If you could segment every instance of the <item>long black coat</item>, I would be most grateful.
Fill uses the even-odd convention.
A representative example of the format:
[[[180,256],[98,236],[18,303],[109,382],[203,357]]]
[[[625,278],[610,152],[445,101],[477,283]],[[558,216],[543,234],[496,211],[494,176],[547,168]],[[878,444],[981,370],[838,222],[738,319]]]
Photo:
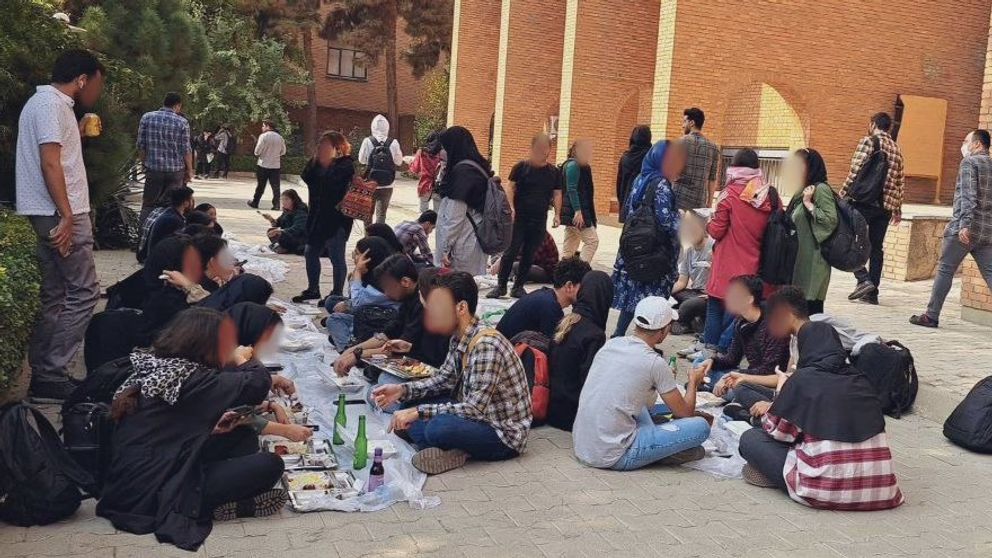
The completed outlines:
[[[551,353],[549,366],[550,394],[547,424],[562,430],[571,431],[578,407],[580,395],[593,360],[597,352],[605,344],[606,338],[603,329],[584,316],[573,327],[563,342],[554,346]]]
[[[354,221],[342,214],[337,208],[347,192],[355,172],[354,160],[349,156],[338,158],[329,168],[324,168],[312,161],[308,163],[301,176],[308,188],[309,196],[309,210],[306,227],[306,240],[308,244],[320,246],[343,228],[349,235]]]
[[[190,375],[183,384],[175,405],[169,405],[161,399],[139,397],[137,410],[119,423],[113,437],[114,451],[103,495],[97,507],[97,514],[110,520],[116,528],[136,534],[155,533],[157,539],[187,550],[196,550],[210,533],[212,526],[210,510],[203,511],[203,465],[201,454],[213,428],[225,410],[239,405],[258,404],[266,397],[271,387],[271,375],[263,366],[258,365],[237,372],[197,371]]]

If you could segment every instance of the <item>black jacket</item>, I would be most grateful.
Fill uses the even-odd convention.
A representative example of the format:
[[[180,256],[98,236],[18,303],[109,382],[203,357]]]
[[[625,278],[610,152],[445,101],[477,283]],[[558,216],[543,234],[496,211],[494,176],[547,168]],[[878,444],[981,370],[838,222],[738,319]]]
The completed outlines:
[[[345,216],[337,209],[337,205],[342,201],[348,190],[355,172],[354,161],[349,155],[338,159],[329,168],[323,168],[312,160],[308,163],[301,176],[309,190],[309,211],[306,224],[306,243],[314,245],[321,245],[343,228],[350,235],[353,220]]]
[[[113,455],[103,495],[97,506],[97,514],[110,520],[116,528],[137,534],[154,533],[160,542],[168,542],[187,550],[196,550],[211,532],[211,515],[203,510],[202,490],[203,476],[201,454],[217,422],[226,410],[239,405],[258,405],[267,395],[271,387],[271,374],[261,365],[238,372],[219,372],[215,370],[201,370],[193,373],[184,381],[176,405],[170,405],[160,399],[139,397],[137,410],[118,424],[113,437]]]
[[[599,349],[605,344],[606,338],[604,330],[583,316],[572,328],[563,342],[554,346],[551,353],[549,366],[550,382],[550,394],[547,424],[562,430],[571,431],[578,407],[580,395],[593,360]]]

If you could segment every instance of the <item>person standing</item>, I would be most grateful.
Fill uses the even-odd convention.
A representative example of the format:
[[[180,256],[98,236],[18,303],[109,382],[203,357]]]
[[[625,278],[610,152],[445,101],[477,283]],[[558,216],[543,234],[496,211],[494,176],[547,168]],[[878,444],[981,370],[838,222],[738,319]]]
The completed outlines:
[[[989,130],[979,129],[968,134],[960,148],[964,157],[960,165],[955,191],[952,218],[945,229],[941,254],[928,307],[925,313],[911,317],[909,322],[915,325],[934,328],[938,327],[940,315],[944,301],[951,287],[953,278],[959,266],[967,255],[971,254],[988,286],[992,289],[992,159],[989,152],[991,140]]]
[[[359,163],[366,166],[365,177],[376,182],[377,188],[374,195],[375,199],[375,223],[385,223],[385,217],[393,191],[393,183],[395,179],[396,168],[403,164],[403,154],[398,140],[389,138],[390,125],[388,120],[382,114],[378,114],[373,118],[370,128],[372,134],[364,139],[360,148],[358,157]]]
[[[681,140],[686,149],[687,155],[686,170],[675,185],[675,191],[678,209],[682,210],[709,207],[715,191],[719,162],[719,149],[700,133],[706,117],[701,109],[693,107],[684,109],[683,130],[685,134]]]
[[[580,241],[583,246],[580,255],[586,262],[591,262],[599,245],[599,240],[596,228],[597,222],[595,209],[593,176],[590,164],[592,156],[592,144],[590,140],[580,139],[573,143],[568,154],[568,158],[561,167],[567,194],[560,210],[559,223],[566,225],[563,247],[565,258],[579,253]]]
[[[884,241],[889,225],[897,226],[901,220],[901,210],[905,181],[903,158],[900,148],[889,133],[892,123],[891,117],[885,111],[872,115],[868,135],[861,139],[853,157],[849,174],[839,194],[843,198],[850,198],[851,188],[860,173],[877,149],[881,150],[888,167],[876,200],[850,200],[851,205],[861,213],[868,225],[868,235],[871,246],[870,265],[853,272],[859,284],[849,296],[849,300],[859,300],[872,304],[878,304],[878,296],[884,258]]]
[[[229,125],[225,124],[220,129],[213,137],[216,152],[214,170],[214,178],[227,178],[230,166],[230,158],[236,149],[237,139],[235,135],[231,130]]]
[[[831,267],[821,253],[820,244],[832,235],[838,224],[838,213],[835,195],[827,181],[827,171],[822,157],[816,150],[809,148],[796,151],[792,156],[792,164],[798,174],[804,177],[802,181],[803,188],[792,200],[786,213],[791,217],[796,226],[799,245],[792,284],[802,289],[806,294],[810,314],[823,313],[831,275]]]
[[[529,159],[517,163],[511,170],[505,191],[512,209],[513,227],[511,243],[502,256],[502,260],[511,264],[500,266],[497,286],[487,294],[487,298],[498,298],[505,296],[513,262],[520,256],[520,261],[511,297],[518,298],[526,294],[524,288],[533,260],[534,255],[547,233],[547,212],[552,203],[555,209],[554,226],[558,226],[562,204],[561,181],[558,169],[547,161],[550,154],[551,141],[548,135],[541,133],[532,139]]]
[[[437,249],[434,253],[435,265],[469,273],[474,276],[484,274],[486,269],[487,257],[479,243],[472,221],[481,222],[489,178],[492,173],[489,163],[480,153],[471,132],[460,126],[451,126],[439,136],[443,149],[442,154],[446,161],[446,171],[438,188],[441,198],[438,213],[438,225],[435,232]]]
[[[617,188],[617,201],[620,208],[619,222],[624,222],[624,214],[623,209],[626,205],[633,182],[640,172],[643,159],[652,145],[650,126],[640,125],[633,129],[630,140],[628,150],[623,153],[618,165]]]
[[[273,122],[269,120],[262,120],[262,133],[258,138],[254,153],[258,157],[256,170],[257,186],[252,200],[248,202],[249,206],[257,209],[267,181],[271,186],[273,193],[272,210],[279,210],[281,158],[286,152],[286,144],[284,138],[278,133]]]
[[[421,213],[427,212],[430,200],[434,199],[434,208],[436,212],[439,201],[434,191],[442,163],[440,155],[441,146],[439,140],[440,132],[433,132],[426,138],[426,145],[417,151],[409,167],[410,172],[418,176],[418,187],[417,191]]]
[[[199,136],[193,139],[193,146],[195,157],[195,178],[200,179],[204,179],[209,178],[210,170],[210,157],[213,151],[213,138],[208,130],[204,129]]]
[[[36,401],[63,400],[75,387],[68,376],[67,367],[78,349],[100,293],[95,267],[87,174],[83,160],[81,136],[83,125],[75,119],[74,107],[88,108],[94,106],[103,91],[106,74],[104,66],[89,51],[73,49],[60,54],[54,65],[50,84],[37,87],[36,93],[28,100],[20,114],[15,159],[16,211],[28,218],[38,238],[37,254],[42,274],[39,316],[30,341],[28,357],[32,371],[30,394]]]
[[[139,221],[143,224],[151,210],[165,201],[170,190],[178,188],[192,180],[193,168],[192,147],[189,122],[181,115],[182,103],[180,95],[174,92],[168,92],[165,97],[162,108],[144,114],[140,120],[137,141],[137,147],[146,172],[146,176]]]

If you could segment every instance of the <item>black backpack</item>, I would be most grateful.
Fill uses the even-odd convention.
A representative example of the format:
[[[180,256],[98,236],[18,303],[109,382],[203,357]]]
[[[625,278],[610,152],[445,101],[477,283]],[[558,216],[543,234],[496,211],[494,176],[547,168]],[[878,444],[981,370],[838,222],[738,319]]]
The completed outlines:
[[[387,186],[392,185],[395,179],[396,171],[396,167],[390,150],[391,140],[387,137],[384,142],[380,142],[373,137],[369,137],[373,147],[369,157],[368,169],[366,173],[366,178],[376,182],[378,186]]]
[[[867,223],[862,214],[858,211],[845,200],[839,198],[835,192],[831,190],[837,209],[837,225],[833,233],[824,241],[818,245],[820,251],[823,257],[830,266],[839,270],[847,272],[853,272],[864,267],[870,256],[870,244],[868,233]],[[812,227],[812,220],[806,219],[815,243]],[[793,203],[801,203],[801,196],[795,196]]]
[[[786,285],[792,282],[799,246],[798,235],[795,224],[784,209],[779,194],[775,188],[769,188],[769,194],[773,208],[762,239],[759,275],[766,283],[773,285]]]
[[[896,341],[890,341],[886,343],[873,343],[863,346],[854,366],[865,375],[876,390],[883,412],[891,417],[900,418],[902,414],[911,408],[918,394],[919,383],[912,354],[906,347]]]
[[[978,382],[963,400],[946,419],[943,428],[944,435],[955,444],[970,450],[982,453],[992,453],[992,375]]]
[[[0,520],[18,526],[46,525],[71,516],[78,508],[86,493],[92,493],[94,488],[93,478],[75,462],[64,449],[56,431],[40,411],[24,403],[12,403],[0,409]]]
[[[105,364],[119,358],[128,356],[137,347],[144,347],[150,345],[151,341],[146,333],[148,327],[142,311],[129,308],[119,308],[96,313],[90,321],[85,332],[84,359],[87,371],[93,371]]]
[[[624,260],[627,274],[632,280],[649,283],[659,281],[671,274],[675,267],[679,254],[677,250],[673,251],[672,243],[668,232],[657,227],[654,209],[654,201],[657,189],[657,183],[649,185],[640,204],[626,219],[619,242],[619,254]]]
[[[90,371],[64,402],[64,408],[78,403],[101,403],[110,404],[117,390],[133,373],[133,368],[129,355],[114,359]]]
[[[61,412],[63,444],[67,452],[79,466],[90,474],[94,482],[92,493],[99,497],[111,461],[113,449],[112,440],[115,424],[110,415],[110,405],[103,403],[90,403],[84,402],[64,406]]]
[[[881,148],[878,136],[872,136],[873,152],[863,164],[846,192],[846,198],[853,202],[868,206],[880,206],[883,195],[889,167],[887,157]]]

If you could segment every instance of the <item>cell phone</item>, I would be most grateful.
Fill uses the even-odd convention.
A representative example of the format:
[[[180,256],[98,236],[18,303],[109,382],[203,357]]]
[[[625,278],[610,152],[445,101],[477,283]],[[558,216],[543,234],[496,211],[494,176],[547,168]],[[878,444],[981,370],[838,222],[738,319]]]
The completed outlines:
[[[269,365],[265,368],[271,373],[275,373],[283,370],[285,368],[281,365]]]
[[[249,405],[242,405],[227,410],[228,413],[235,413],[238,419],[244,418],[255,414],[256,410],[255,406]]]
[[[243,259],[245,260],[237,261],[235,264],[236,267],[241,267],[245,265],[248,261],[247,259]]]

